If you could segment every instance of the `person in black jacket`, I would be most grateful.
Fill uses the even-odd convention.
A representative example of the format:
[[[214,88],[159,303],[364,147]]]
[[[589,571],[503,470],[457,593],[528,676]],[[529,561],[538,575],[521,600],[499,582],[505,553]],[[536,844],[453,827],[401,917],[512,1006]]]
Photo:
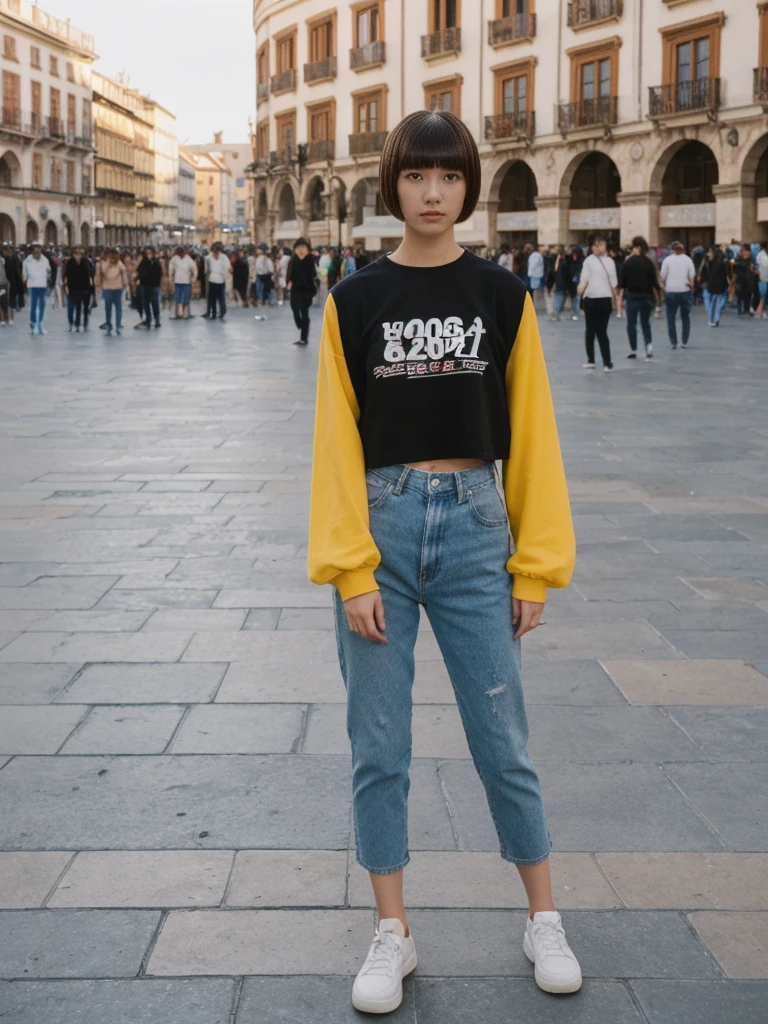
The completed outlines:
[[[137,274],[141,295],[142,306],[146,320],[138,324],[136,328],[151,329],[153,314],[155,328],[160,328],[160,289],[162,277],[162,268],[160,262],[151,246],[147,246],[144,251],[144,255],[137,268]]]
[[[703,296],[708,316],[708,327],[718,327],[722,311],[726,301],[731,278],[730,266],[728,260],[720,249],[714,246],[710,246],[702,263],[699,270],[698,278],[703,290]]]
[[[653,311],[661,296],[661,290],[656,269],[647,256],[648,244],[642,236],[636,236],[632,241],[632,255],[622,263],[619,272],[619,310],[624,303],[626,311],[627,334],[631,350],[627,358],[637,359],[637,320],[639,315],[644,340],[647,360],[652,359],[652,336],[650,320]]]
[[[86,331],[88,326],[91,296],[93,285],[93,270],[90,262],[85,255],[85,250],[81,247],[77,247],[65,266],[63,274],[64,291],[67,296],[70,313],[70,331],[79,332],[81,328],[81,312],[83,320],[82,330]]]
[[[290,292],[290,303],[296,325],[300,332],[300,338],[293,344],[300,345],[307,345],[310,322],[309,312],[316,290],[315,280],[316,276],[316,268],[306,239],[299,237],[294,246],[294,251],[287,269],[286,282]]]

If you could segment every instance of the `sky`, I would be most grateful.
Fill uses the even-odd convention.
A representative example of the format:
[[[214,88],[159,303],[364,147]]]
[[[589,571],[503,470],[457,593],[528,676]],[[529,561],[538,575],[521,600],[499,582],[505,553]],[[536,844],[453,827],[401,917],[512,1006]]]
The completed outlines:
[[[124,70],[130,86],[148,94],[177,117],[177,135],[181,144],[200,144],[212,141],[214,132],[223,131],[223,142],[240,143],[248,140],[248,120],[255,106],[255,51],[251,0],[130,0],[129,4],[111,0],[40,0],[41,9],[94,36],[97,59],[93,68],[112,78]]]

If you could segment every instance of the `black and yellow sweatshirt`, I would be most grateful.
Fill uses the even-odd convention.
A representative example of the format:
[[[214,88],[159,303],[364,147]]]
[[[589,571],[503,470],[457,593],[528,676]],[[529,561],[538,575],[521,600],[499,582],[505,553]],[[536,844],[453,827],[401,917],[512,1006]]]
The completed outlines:
[[[466,458],[503,461],[502,477],[515,551],[507,562],[516,598],[544,603],[548,587],[567,587],[575,564],[575,540],[551,394],[534,308],[522,282],[508,270],[465,251],[455,262],[435,267],[402,266],[384,256],[336,284],[326,302],[319,357],[309,538],[309,578],[317,584],[333,583],[344,600],[378,589],[374,574],[381,557],[369,530],[365,469],[428,460]]]

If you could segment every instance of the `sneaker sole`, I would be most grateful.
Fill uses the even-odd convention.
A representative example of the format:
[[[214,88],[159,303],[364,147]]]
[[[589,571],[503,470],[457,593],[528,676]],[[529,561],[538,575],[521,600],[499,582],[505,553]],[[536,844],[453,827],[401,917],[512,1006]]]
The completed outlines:
[[[539,988],[549,993],[558,994],[567,994],[579,991],[582,986],[582,976],[580,970],[577,979],[569,982],[553,982],[542,975],[536,965],[535,956],[531,947],[527,931],[524,938],[524,952],[527,957],[535,966],[535,981]]]
[[[378,1014],[390,1013],[395,1010],[401,1005],[403,997],[402,980],[394,996],[387,1000],[377,1001],[358,996],[353,986],[352,1003],[355,1008],[363,1012]],[[403,965],[402,979],[411,973],[417,966],[417,957],[415,949],[411,956]]]

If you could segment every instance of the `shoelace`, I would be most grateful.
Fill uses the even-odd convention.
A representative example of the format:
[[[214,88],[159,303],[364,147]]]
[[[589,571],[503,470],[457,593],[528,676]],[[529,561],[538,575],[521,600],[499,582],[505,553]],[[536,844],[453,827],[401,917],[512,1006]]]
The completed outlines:
[[[395,973],[396,961],[402,954],[401,947],[391,932],[376,933],[376,935],[368,958],[371,962],[364,970],[364,974],[382,974],[389,975]]]
[[[536,942],[542,944],[546,949],[548,954],[560,955],[570,958],[571,954],[567,946],[564,930],[561,924],[547,921],[538,921],[534,926],[534,935]]]

